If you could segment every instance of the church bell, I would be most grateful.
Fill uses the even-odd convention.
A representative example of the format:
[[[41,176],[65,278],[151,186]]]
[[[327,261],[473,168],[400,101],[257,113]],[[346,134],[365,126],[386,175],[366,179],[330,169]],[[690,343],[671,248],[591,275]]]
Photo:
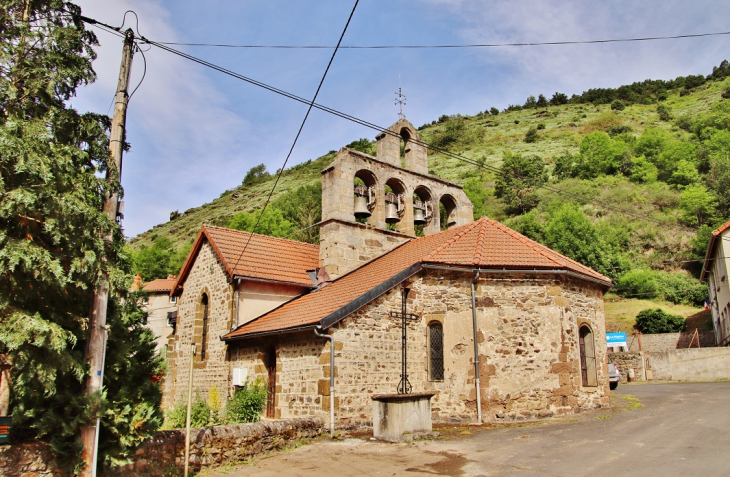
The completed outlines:
[[[422,225],[426,224],[425,214],[424,213],[423,209],[419,208],[414,208],[414,224],[417,225]]]
[[[391,224],[398,223],[400,220],[396,204],[388,202],[385,209],[386,215],[385,219],[386,223]]]
[[[355,217],[359,219],[367,218],[371,216],[371,213],[368,207],[367,201],[367,197],[359,195],[355,197],[354,212]]]

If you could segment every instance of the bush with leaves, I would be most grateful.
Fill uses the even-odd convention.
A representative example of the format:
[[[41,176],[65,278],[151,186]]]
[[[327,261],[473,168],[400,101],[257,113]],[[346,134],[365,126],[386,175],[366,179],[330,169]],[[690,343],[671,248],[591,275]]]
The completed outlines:
[[[524,156],[507,152],[504,156],[502,168],[495,181],[495,195],[503,200],[509,211],[524,213],[535,207],[540,200],[535,190],[547,181],[547,174],[544,161],[540,157],[533,155]]]
[[[295,231],[294,225],[289,221],[285,219],[282,210],[268,206],[261,217],[261,211],[257,211],[252,213],[242,212],[233,216],[227,225],[228,228],[250,232],[254,232],[258,234],[276,237],[286,237]]]
[[[657,284],[663,298],[672,303],[699,306],[703,304],[708,295],[708,291],[707,286],[688,273],[680,272],[671,273],[663,272],[657,273]]]
[[[247,173],[243,180],[242,185],[247,187],[264,182],[270,178],[270,175],[267,171],[264,163],[258,165],[251,168]]]
[[[208,426],[211,422],[211,409],[208,403],[197,393],[191,405],[191,428]],[[168,429],[181,429],[186,427],[187,401],[181,400],[166,414],[163,428]]]
[[[625,107],[624,103],[620,100],[617,99],[611,103],[611,108],[612,110],[621,111],[625,109]]]
[[[232,398],[228,402],[226,408],[226,418],[228,423],[250,423],[259,421],[262,414],[266,406],[266,402],[268,394],[266,382],[258,378],[254,382],[246,381],[243,386],[237,387]]]
[[[524,138],[524,142],[529,143],[533,143],[537,141],[539,137],[537,130],[538,129],[534,127],[530,127],[527,132]]]
[[[659,105],[657,108],[657,112],[661,121],[669,121],[672,119],[671,110],[667,106],[663,105]]]
[[[499,114],[499,109],[495,107],[491,107],[489,111],[491,115],[493,115],[495,116]]]
[[[618,278],[614,292],[619,295],[630,297],[639,297],[643,299],[650,299],[659,295],[659,285],[656,272],[647,268],[636,268],[628,271]]]
[[[686,321],[684,317],[670,314],[659,308],[647,309],[640,312],[636,318],[635,328],[639,331],[646,334],[661,333],[672,333],[684,331],[686,325]]]

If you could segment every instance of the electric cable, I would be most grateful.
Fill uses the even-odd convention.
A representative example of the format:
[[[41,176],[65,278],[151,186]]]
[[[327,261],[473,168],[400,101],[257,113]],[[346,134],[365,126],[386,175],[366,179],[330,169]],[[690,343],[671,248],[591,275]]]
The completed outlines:
[[[322,87],[340,45],[343,39],[360,1],[356,0],[347,21],[338,41],[337,46],[333,52],[315,93],[309,104],[307,111],[304,117],[290,149],[282,166],[279,171],[279,173],[255,224],[241,252],[234,265],[233,270],[237,268],[238,264],[251,240],[270,201],[274,191],[282,175],[300,136],[307,120],[314,106],[317,97]]]
[[[598,44],[628,42],[650,41],[693,38],[730,35],[730,32],[714,32],[708,33],[663,36],[613,39],[537,42],[507,43],[473,44],[429,45],[343,45],[338,47],[342,49],[458,49],[481,48],[517,47],[550,46],[588,44]],[[201,43],[168,42],[158,41],[158,43],[166,45],[215,47],[253,49],[331,49],[335,47],[324,45],[257,45]]]
[[[167,46],[158,42],[143,37],[139,40],[207,67],[296,101],[310,105],[310,101],[298,96],[262,82],[253,79]],[[688,228],[675,224],[667,223],[645,214],[638,213],[589,198],[580,196],[571,192],[546,184],[535,186],[554,193],[567,195],[579,202],[587,202],[599,205],[607,209],[637,218],[647,219],[658,224],[686,231]],[[402,138],[399,134],[377,125],[315,102],[311,102],[311,106],[355,123],[395,137]],[[502,168],[484,164],[418,140],[411,138],[410,141],[446,156],[489,171],[498,174],[503,174]],[[81,17],[84,21],[114,29],[114,28],[92,19]],[[277,177],[277,181],[283,171],[282,169]]]

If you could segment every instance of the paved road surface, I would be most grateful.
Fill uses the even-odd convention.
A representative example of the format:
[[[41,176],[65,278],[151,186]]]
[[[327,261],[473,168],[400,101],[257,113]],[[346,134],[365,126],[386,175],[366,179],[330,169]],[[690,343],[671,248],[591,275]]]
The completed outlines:
[[[341,442],[321,441],[289,451],[279,452],[226,474],[230,477],[254,476],[269,477],[410,476],[557,476],[572,475],[611,476],[620,475],[643,476],[730,476],[730,382],[713,383],[650,384],[619,386],[613,397],[618,409],[585,413],[566,420],[511,428],[482,430],[465,428],[463,438],[402,444],[389,444],[352,439]],[[637,398],[642,408],[629,410]]]

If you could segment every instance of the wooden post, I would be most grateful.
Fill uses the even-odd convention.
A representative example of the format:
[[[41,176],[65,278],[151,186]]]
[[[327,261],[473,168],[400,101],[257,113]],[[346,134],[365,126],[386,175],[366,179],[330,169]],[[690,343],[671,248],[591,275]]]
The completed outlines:
[[[85,352],[85,361],[89,363],[90,373],[85,384],[86,394],[90,395],[101,390],[102,384],[102,368],[106,349],[104,340],[109,288],[107,277],[101,277],[95,289],[89,323],[87,340]],[[126,113],[129,95],[128,89],[134,46],[134,34],[130,28],[125,33],[121,65],[115,101],[115,107],[110,136],[110,146],[111,158],[114,162],[116,167],[116,176],[111,172],[107,172],[107,179],[121,181],[123,145],[125,134]],[[97,425],[92,424],[81,429],[81,438],[83,447],[82,456],[85,465],[81,475],[95,475],[96,463],[95,459],[96,455],[95,448]],[[114,193],[107,197],[103,205],[103,211],[111,221],[116,221],[118,209],[118,194]],[[112,234],[108,233],[103,239],[108,242],[112,242]]]
[[[189,376],[188,396],[186,416],[186,427],[185,450],[184,477],[188,477],[189,467],[189,454],[190,438],[191,416],[193,381],[194,363],[194,359],[196,352],[196,344],[191,344]]]

